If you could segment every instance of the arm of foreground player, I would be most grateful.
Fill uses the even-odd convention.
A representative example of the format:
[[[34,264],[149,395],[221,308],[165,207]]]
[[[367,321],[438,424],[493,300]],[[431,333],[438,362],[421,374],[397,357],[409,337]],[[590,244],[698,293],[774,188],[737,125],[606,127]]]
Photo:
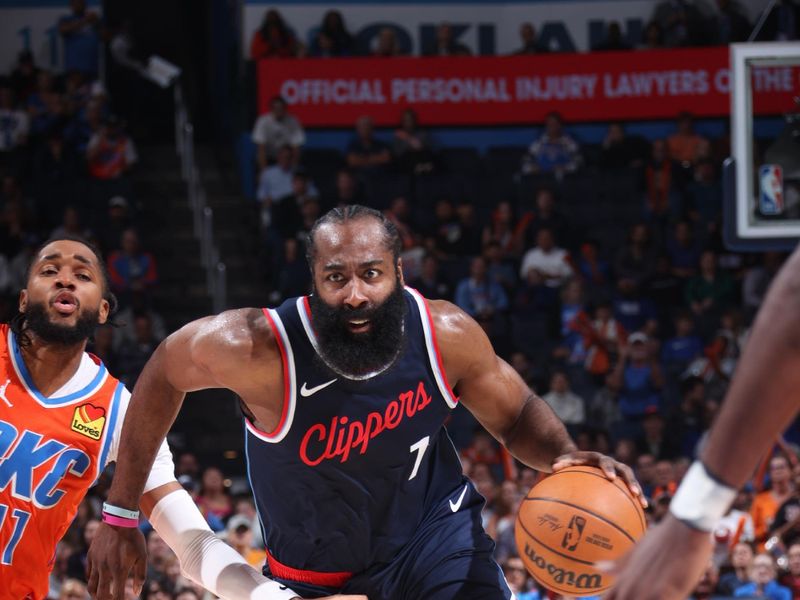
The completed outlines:
[[[253,339],[248,327],[254,316],[245,310],[226,313],[193,322],[167,338],[157,349],[145,367],[137,383],[126,413],[118,445],[115,475],[108,496],[108,504],[133,510],[137,507],[157,451],[176,416],[186,393],[193,390],[218,387],[228,387],[211,365],[239,373],[230,361],[235,360],[246,363],[243,357],[252,351]],[[116,561],[111,570],[115,583],[115,589],[120,590],[129,571],[136,565],[139,573],[144,567],[144,549],[141,534],[136,530],[101,525],[94,540],[92,562],[96,566],[97,578],[93,584],[98,585],[102,565],[107,565],[107,561]],[[99,599],[108,598],[108,587],[98,589]]]
[[[708,471],[732,488],[740,488],[751,475],[758,461],[774,443],[777,437],[790,423],[797,412],[800,401],[797,391],[800,387],[800,250],[796,250],[776,277],[760,310],[720,412],[710,432],[709,439],[701,458]],[[686,597],[705,568],[711,551],[709,534],[693,529],[669,514],[663,522],[648,533],[626,560],[609,599],[668,600]]]
[[[265,577],[255,570],[232,548],[219,539],[209,527],[189,495],[176,481],[172,481],[142,495],[141,507],[155,529],[177,556],[184,574],[219,597],[228,600],[293,600],[299,597],[294,592]],[[134,590],[139,591],[145,578],[147,561],[143,536],[138,529],[114,528],[104,525],[111,532],[102,537],[98,535],[93,542],[87,558],[90,593],[99,600],[123,598],[128,573],[133,570]]]
[[[548,472],[576,465],[599,466],[610,480],[621,476],[632,492],[645,504],[640,487],[629,467],[597,452],[578,452],[562,423],[549,406],[529,388],[513,368],[496,355],[490,341],[480,326],[468,315],[450,303],[439,301],[430,303],[432,313],[447,375],[458,391],[461,401],[493,436],[506,446],[511,453],[525,464],[540,471]]]

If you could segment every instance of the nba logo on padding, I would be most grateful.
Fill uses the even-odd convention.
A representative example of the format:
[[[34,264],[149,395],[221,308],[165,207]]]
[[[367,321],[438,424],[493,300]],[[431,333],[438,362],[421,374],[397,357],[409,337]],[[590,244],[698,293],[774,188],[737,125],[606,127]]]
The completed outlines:
[[[783,184],[783,172],[781,166],[776,164],[764,164],[759,169],[759,186],[760,190],[759,199],[759,210],[764,215],[779,215],[783,213],[784,207]]]
[[[565,532],[561,545],[564,548],[569,551],[574,551],[580,541],[586,522],[585,518],[577,515],[573,515]]]

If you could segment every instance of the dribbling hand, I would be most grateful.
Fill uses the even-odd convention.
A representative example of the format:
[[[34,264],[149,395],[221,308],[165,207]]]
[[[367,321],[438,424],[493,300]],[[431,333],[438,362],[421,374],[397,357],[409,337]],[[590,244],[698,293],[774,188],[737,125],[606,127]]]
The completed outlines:
[[[608,479],[612,481],[618,477],[622,478],[633,496],[638,499],[643,508],[647,507],[648,503],[636,478],[631,468],[613,458],[597,452],[585,451],[577,451],[557,457],[552,464],[553,472],[569,467],[581,465],[599,467],[604,473]]]

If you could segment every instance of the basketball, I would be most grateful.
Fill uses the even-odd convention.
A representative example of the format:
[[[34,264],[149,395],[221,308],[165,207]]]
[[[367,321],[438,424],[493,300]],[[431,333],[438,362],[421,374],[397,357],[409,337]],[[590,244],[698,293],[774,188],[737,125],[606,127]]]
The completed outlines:
[[[610,482],[599,468],[582,466],[564,468],[533,486],[521,504],[515,524],[515,538],[519,553],[532,576],[545,587],[553,591],[572,596],[592,596],[607,590],[613,584],[613,577],[594,568],[596,561],[614,560],[626,553],[644,533],[646,526],[644,513],[638,501],[620,478]]]

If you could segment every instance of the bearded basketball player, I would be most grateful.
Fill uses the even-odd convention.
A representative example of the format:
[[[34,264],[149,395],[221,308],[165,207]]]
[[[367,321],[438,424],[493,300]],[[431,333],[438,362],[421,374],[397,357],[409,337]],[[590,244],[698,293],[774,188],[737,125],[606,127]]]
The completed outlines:
[[[609,478],[622,477],[636,496],[642,494],[629,468],[607,456],[578,451],[556,415],[495,352],[480,325],[448,301],[428,301],[414,290],[404,287],[398,231],[379,211],[355,205],[332,209],[313,226],[306,250],[313,279],[313,294],[288,300],[276,309],[239,309],[190,323],[163,342],[139,378],[125,425],[117,470],[108,501],[120,507],[136,506],[146,478],[147,466],[175,418],[186,393],[203,388],[229,388],[243,401],[249,476],[264,530],[267,555],[265,574],[301,598],[318,598],[337,593],[362,594],[374,600],[506,600],[513,597],[493,556],[493,543],[483,530],[480,515],[484,500],[465,476],[443,424],[450,411],[460,402],[524,464],[545,472],[581,463],[600,466]],[[138,532],[102,527],[89,553],[93,568],[112,580],[126,575],[132,550],[141,546]]]

